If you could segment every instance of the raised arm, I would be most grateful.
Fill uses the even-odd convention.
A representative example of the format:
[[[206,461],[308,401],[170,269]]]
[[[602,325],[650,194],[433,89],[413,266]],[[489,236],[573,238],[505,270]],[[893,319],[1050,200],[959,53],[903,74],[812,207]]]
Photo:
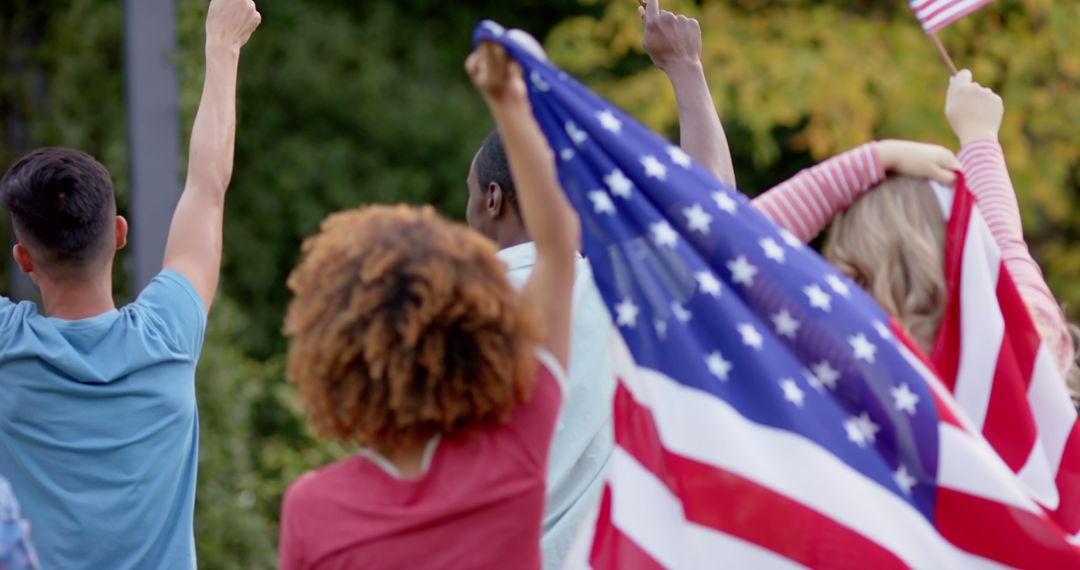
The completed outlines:
[[[515,181],[525,224],[536,246],[537,259],[531,275],[522,290],[522,301],[536,308],[546,319],[544,345],[565,368],[568,362],[575,255],[580,246],[580,221],[560,187],[555,170],[554,155],[532,113],[520,67],[510,60],[502,47],[486,41],[468,57],[466,68],[473,82],[484,97],[503,140],[512,176]]]
[[[1040,267],[1032,257],[1024,238],[1019,207],[998,136],[1004,113],[1003,100],[991,90],[973,82],[971,71],[963,70],[951,79],[946,102],[946,116],[961,145],[959,155],[969,187],[1003,256],[1003,261],[1028,306],[1034,321],[1063,375],[1067,377],[1074,357],[1074,348],[1061,307],[1044,280]]]
[[[698,20],[659,9],[659,0],[638,1],[645,4],[639,8],[644,28],[644,46],[655,65],[665,72],[672,84],[676,96],[681,136],[681,147],[722,181],[735,188],[736,183],[732,160],[727,139],[708,86],[701,61],[702,37]]]
[[[262,20],[253,0],[212,0],[209,6],[206,27],[206,66],[203,93],[191,134],[188,169],[184,190],[173,217],[164,258],[164,267],[179,272],[191,282],[209,310],[217,288],[220,269],[225,195],[232,175],[236,118],[235,106],[239,51]]]
[[[809,242],[828,226],[836,215],[845,210],[861,195],[883,181],[888,173],[928,178],[950,185],[955,181],[954,171],[959,170],[960,165],[955,156],[945,148],[927,144],[895,140],[868,143],[807,169],[754,199],[752,204],[776,224],[789,231],[804,242]]]

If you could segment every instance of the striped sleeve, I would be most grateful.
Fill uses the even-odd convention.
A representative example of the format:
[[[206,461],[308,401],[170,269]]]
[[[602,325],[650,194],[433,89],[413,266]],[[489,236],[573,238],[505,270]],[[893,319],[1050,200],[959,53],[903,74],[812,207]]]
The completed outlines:
[[[1074,357],[1074,349],[1061,308],[1045,281],[1040,267],[1032,257],[1024,239],[1021,217],[1013,186],[1007,168],[1002,148],[997,141],[981,140],[966,144],[958,154],[971,192],[1003,255],[1003,261],[1028,306],[1040,335],[1050,351],[1063,376],[1067,377]]]
[[[820,164],[802,171],[792,178],[762,194],[753,201],[753,205],[767,217],[775,223],[791,232],[804,242],[809,242],[825,229],[836,215],[851,205],[859,196],[885,179],[885,171],[880,161],[876,143],[871,142],[832,158]]]

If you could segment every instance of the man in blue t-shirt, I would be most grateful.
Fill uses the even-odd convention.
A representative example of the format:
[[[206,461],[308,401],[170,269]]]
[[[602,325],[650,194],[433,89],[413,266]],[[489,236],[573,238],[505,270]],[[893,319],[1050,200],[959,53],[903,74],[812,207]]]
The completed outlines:
[[[174,215],[164,257],[164,269],[131,304],[117,310],[111,293],[115,252],[126,244],[127,224],[117,213],[109,172],[89,155],[70,149],[42,148],[19,160],[0,181],[0,198],[9,210],[18,242],[13,251],[17,264],[39,287],[44,307],[0,299],[0,469],[18,492],[43,569],[195,569],[193,516],[199,434],[193,381],[207,317],[219,280],[224,199],[232,172],[237,69],[240,50],[261,20],[252,0],[211,0],[206,25],[206,74],[203,96],[192,132],[186,185]]]

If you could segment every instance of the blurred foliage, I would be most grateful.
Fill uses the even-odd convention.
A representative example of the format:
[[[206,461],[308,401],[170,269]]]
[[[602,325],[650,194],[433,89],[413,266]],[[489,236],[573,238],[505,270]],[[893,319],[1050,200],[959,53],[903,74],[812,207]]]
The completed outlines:
[[[286,485],[302,473],[349,451],[314,440],[283,376],[284,345],[279,330],[288,295],[283,283],[297,256],[300,242],[329,211],[376,201],[434,203],[450,216],[461,217],[466,197],[464,179],[472,154],[492,124],[461,70],[474,24],[486,16],[543,36],[554,60],[657,130],[675,138],[678,126],[673,92],[640,49],[641,33],[634,0],[479,0],[462,5],[433,0],[358,3],[339,0],[257,0],[265,21],[241,57],[236,171],[227,206],[223,289],[211,319],[197,381],[202,435],[196,529],[201,568],[273,568],[279,500]],[[952,141],[941,112],[947,73],[903,2],[873,0],[665,0],[664,5],[700,18],[705,36],[705,65],[732,144],[740,186],[751,192],[763,190],[809,164],[872,138],[902,137],[945,143]],[[1069,247],[1080,235],[1080,216],[1074,199],[1080,186],[1080,150],[1075,133],[1080,121],[1080,3],[1043,0],[999,0],[940,34],[956,60],[1005,96],[1008,112],[1002,137],[1024,207],[1029,236],[1057,294],[1080,306],[1080,253]],[[0,170],[35,145],[67,145],[90,151],[111,169],[123,211],[129,195],[124,105],[122,1],[118,0],[5,0],[0,3]],[[180,101],[185,135],[190,127],[202,85],[204,0],[178,0]]]
[[[813,158],[815,162],[874,138],[910,138],[956,147],[942,112],[948,73],[905,2],[818,0],[706,0],[699,2],[668,0],[662,7],[697,17],[703,30],[705,68],[732,145],[740,186],[751,193],[764,190]],[[1071,246],[1080,236],[1080,149],[1076,128],[1080,119],[1080,3],[1045,0],[999,0],[940,32],[940,37],[959,66],[971,68],[976,79],[1004,96],[1007,111],[1001,138],[1021,202],[1029,242],[1047,274],[1049,283],[1076,319],[1080,314],[1080,252]],[[551,58],[595,89],[660,132],[677,134],[677,111],[673,94],[662,72],[652,67],[641,47],[641,26],[634,2],[582,0],[602,8],[602,14],[570,17],[550,33],[546,42]]]

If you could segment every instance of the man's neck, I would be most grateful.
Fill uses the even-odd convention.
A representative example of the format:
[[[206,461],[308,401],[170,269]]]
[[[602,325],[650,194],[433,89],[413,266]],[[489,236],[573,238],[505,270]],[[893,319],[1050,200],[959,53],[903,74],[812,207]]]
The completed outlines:
[[[495,240],[499,249],[502,250],[532,241],[527,232],[522,228],[504,232],[497,235]]]
[[[93,317],[115,309],[115,304],[112,293],[112,278],[110,270],[99,276],[81,281],[55,281],[45,278],[38,279],[44,306],[44,311],[47,316],[65,320],[77,320]]]

